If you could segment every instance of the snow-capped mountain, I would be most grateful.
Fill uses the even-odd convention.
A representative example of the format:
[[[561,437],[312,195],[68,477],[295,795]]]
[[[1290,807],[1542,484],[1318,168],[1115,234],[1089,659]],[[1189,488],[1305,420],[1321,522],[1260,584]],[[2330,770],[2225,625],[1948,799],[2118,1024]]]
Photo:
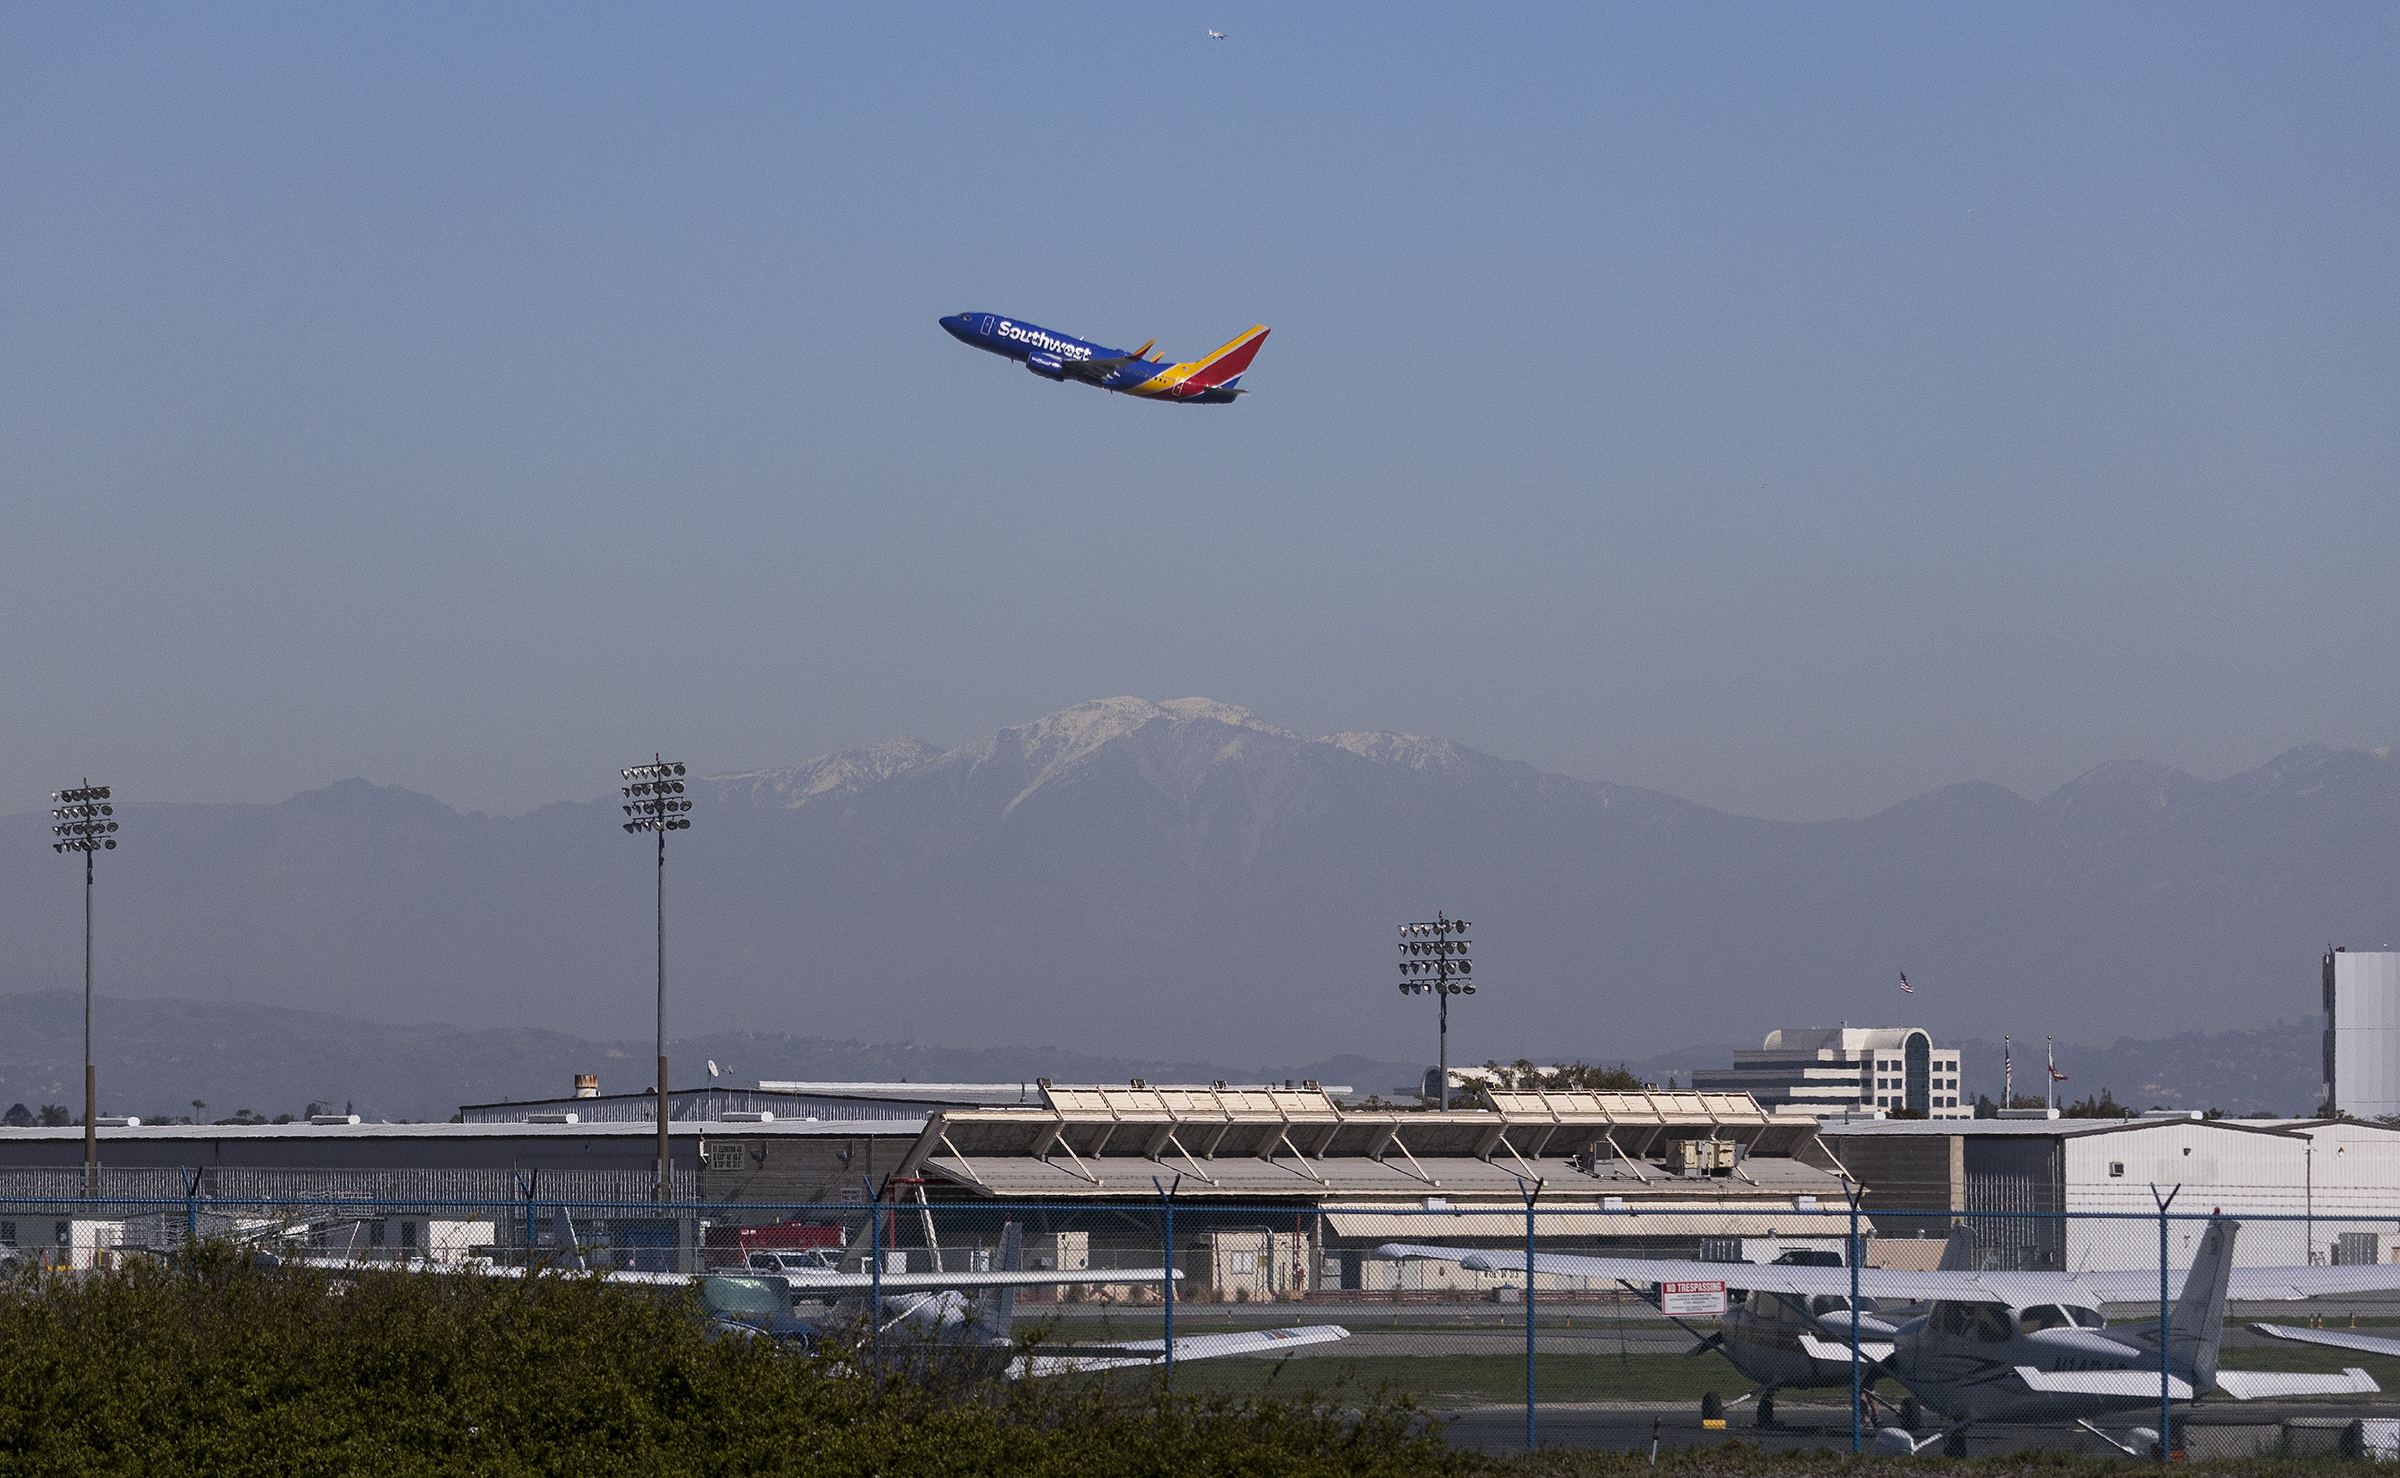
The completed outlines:
[[[733,1028],[962,1045],[1042,1042],[1128,1059],[1298,1062],[1354,1051],[1389,1061],[1432,1055],[1432,1001],[1397,994],[1393,924],[1442,909],[1477,920],[1479,994],[1453,1011],[1453,1057],[1641,1057],[1682,1043],[1754,1038],[1779,1025],[1912,1019],[1948,1036],[2095,1039],[2246,1027],[2316,1009],[2316,954],[2327,941],[2371,948],[2400,937],[2400,769],[2387,754],[2300,749],[2219,783],[2136,762],[2105,765],[2035,802],[1988,784],[1951,785],[1862,820],[1798,824],[1743,819],[1653,792],[1562,777],[1433,738],[1391,734],[1300,735],[1221,702],[1116,698],[1081,705],[947,750],[911,739],[702,783],[694,825],[668,847],[669,1010],[682,1032]],[[398,1019],[639,1036],[651,1003],[651,852],[622,836],[613,798],[503,818],[459,814],[431,798],[354,780],[268,806],[128,805],[133,846],[111,857],[100,922],[102,988],[113,994],[231,997]],[[0,883],[17,903],[0,991],[68,987],[80,977],[79,886],[40,843],[43,816],[1,822]]]

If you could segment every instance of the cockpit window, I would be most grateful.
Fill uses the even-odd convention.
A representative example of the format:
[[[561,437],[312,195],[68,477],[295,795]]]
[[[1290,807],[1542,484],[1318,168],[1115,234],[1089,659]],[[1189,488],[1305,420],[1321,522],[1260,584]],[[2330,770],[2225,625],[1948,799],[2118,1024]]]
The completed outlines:
[[[2073,1322],[2066,1309],[2055,1305],[2041,1305],[2026,1308],[2020,1312],[2018,1322],[2020,1331],[2029,1334],[2048,1329],[2073,1327]]]
[[[2104,1316],[2096,1309],[2069,1306],[2066,1310],[2078,1327],[2101,1329],[2106,1323]]]
[[[703,1297],[706,1307],[713,1313],[733,1315],[772,1315],[790,1313],[792,1293],[782,1278],[738,1275],[718,1275],[703,1279]]]
[[[1944,1302],[1937,1305],[1936,1323],[1943,1332],[1956,1337],[2003,1344],[2014,1336],[2016,1325],[2007,1306],[1994,1303]]]
[[[1846,1297],[1835,1295],[1821,1295],[1811,1299],[1810,1308],[1812,1314],[1820,1316],[1831,1313],[1846,1312],[1849,1307],[1849,1301]]]

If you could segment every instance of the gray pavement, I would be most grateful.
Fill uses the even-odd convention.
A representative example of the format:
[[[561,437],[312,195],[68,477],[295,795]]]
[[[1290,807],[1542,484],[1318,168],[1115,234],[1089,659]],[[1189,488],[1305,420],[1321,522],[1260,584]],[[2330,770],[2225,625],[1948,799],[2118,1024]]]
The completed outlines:
[[[1776,1428],[1764,1431],[1745,1421],[1739,1407],[1723,1431],[1704,1430],[1694,1407],[1619,1403],[1555,1403],[1536,1408],[1538,1446],[1647,1452],[1655,1427],[1662,1449],[1717,1446],[1733,1440],[1772,1451],[1850,1451],[1851,1431],[1847,1406],[1783,1405]],[[2360,1417],[2400,1417],[2400,1403],[2363,1404],[2322,1402],[2211,1404],[2180,1410],[2186,1452],[2193,1457],[2258,1457],[2279,1446],[2294,1452],[2331,1452],[2349,1422]],[[2099,1457],[2121,1455],[2097,1437],[2070,1425],[1987,1424],[1968,1429],[1968,1456],[2043,1449]],[[1452,1445],[1493,1453],[1524,1451],[1524,1409],[1520,1403],[1434,1411]],[[2143,1420],[2139,1414],[2118,1413],[2096,1423],[2119,1439]],[[1917,1437],[1931,1436],[1938,1428],[1919,1427]]]

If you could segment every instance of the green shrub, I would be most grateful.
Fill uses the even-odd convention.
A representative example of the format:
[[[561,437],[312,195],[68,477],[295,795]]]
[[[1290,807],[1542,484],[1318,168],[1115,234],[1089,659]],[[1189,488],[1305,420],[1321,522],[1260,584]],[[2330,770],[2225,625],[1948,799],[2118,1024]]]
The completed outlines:
[[[1173,1398],[1104,1381],[870,1380],[840,1351],[812,1359],[779,1352],[762,1341],[707,1339],[689,1293],[665,1296],[583,1275],[514,1280],[397,1271],[356,1274],[254,1267],[232,1251],[210,1250],[177,1267],[136,1267],[108,1275],[32,1275],[0,1292],[0,1472],[57,1474],[848,1474],[1375,1475],[1384,1478],[1477,1471],[1482,1460],[1449,1451],[1404,1404],[1345,1409],[1315,1399]]]

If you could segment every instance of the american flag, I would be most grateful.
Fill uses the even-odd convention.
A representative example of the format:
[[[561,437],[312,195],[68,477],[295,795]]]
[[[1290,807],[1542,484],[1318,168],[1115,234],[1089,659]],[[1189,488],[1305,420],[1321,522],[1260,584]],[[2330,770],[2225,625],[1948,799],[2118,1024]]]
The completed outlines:
[[[2010,1047],[2010,1039],[2004,1035],[2004,1086],[2003,1107],[2013,1107],[2013,1063]]]
[[[1909,982],[1903,970],[1900,974],[1900,986],[1904,993],[1913,993],[1913,987]]]

